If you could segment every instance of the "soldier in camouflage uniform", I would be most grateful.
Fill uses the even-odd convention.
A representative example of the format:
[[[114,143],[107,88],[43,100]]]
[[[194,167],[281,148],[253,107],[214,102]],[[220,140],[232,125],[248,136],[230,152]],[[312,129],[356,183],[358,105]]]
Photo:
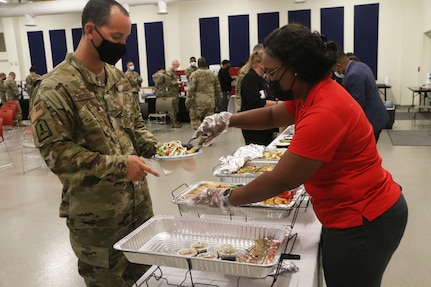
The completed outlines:
[[[30,73],[26,78],[26,87],[27,93],[30,99],[32,97],[33,87],[33,85],[35,82],[40,76],[40,75],[36,73],[36,68],[37,67],[33,66],[29,69]]]
[[[155,85],[155,90],[157,99],[158,98],[162,98],[167,97],[166,77],[165,74],[166,72],[164,67],[161,67],[152,75],[152,79]]]
[[[59,178],[63,185],[60,209],[60,216],[65,218],[69,229],[72,248],[78,258],[78,269],[87,286],[96,287],[116,286],[121,287],[132,286],[146,271],[149,266],[129,263],[123,253],[113,249],[113,244],[153,216],[152,203],[146,179],[147,174],[159,175],[156,171],[150,168],[143,158],[154,156],[158,141],[147,129],[132,95],[132,88],[124,73],[113,66],[126,52],[126,39],[132,29],[128,12],[119,3],[112,0],[89,0],[82,13],[83,35],[74,54],[67,54],[66,59],[50,72],[38,79],[35,85],[34,98],[31,102],[31,117],[35,143],[48,166]]]
[[[213,115],[215,111],[216,107],[220,107],[222,97],[222,93],[218,77],[209,69],[204,57],[198,59],[198,65],[199,69],[191,74],[185,105],[189,111],[191,127],[196,130],[200,125],[203,119],[207,116]]]
[[[5,80],[3,84],[5,89],[6,101],[19,101],[20,93],[17,85],[15,80],[16,76],[15,72],[10,72],[7,79]],[[18,111],[16,115],[15,121],[17,126],[24,126],[26,125],[22,123],[22,110],[20,105],[18,105]]]
[[[133,95],[133,96],[138,104],[140,103],[139,98],[139,93],[142,81],[143,81],[142,77],[133,69],[135,69],[134,64],[132,61],[128,61],[130,62],[127,62],[127,70],[125,74],[129,81],[132,87]]]
[[[176,73],[180,64],[178,60],[173,60],[171,66],[166,72],[165,82],[166,84],[167,97],[173,98],[172,104],[173,108],[173,113],[170,114],[171,119],[173,128],[180,128],[183,126],[178,122],[176,120],[176,115],[178,114],[179,110],[179,86],[181,82],[180,81]]]
[[[6,78],[6,74],[2,72],[1,74],[0,72],[0,99],[2,104],[4,104],[7,102],[6,93],[5,95],[4,81]]]
[[[195,57],[191,57],[190,60],[190,66],[185,70],[185,74],[187,79],[187,81],[189,81],[191,73],[197,70],[198,69],[196,59]]]

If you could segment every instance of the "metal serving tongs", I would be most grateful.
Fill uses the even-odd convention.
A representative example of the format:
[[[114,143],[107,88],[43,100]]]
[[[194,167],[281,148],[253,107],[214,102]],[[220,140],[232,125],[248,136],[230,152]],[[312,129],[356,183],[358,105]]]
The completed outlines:
[[[206,137],[192,137],[188,142],[189,143],[182,145],[187,148],[187,154],[190,154],[198,152],[201,148],[206,139]],[[193,141],[198,139],[199,138],[199,141],[197,146],[194,146],[190,143]]]

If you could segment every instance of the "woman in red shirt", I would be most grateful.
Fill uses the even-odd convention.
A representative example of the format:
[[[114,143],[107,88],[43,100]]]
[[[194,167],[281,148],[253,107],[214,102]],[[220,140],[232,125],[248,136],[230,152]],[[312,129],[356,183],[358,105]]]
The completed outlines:
[[[210,201],[212,205],[222,206],[237,205],[261,201],[303,184],[310,195],[314,210],[322,225],[322,255],[325,280],[328,287],[362,286],[375,287],[380,286],[384,271],[399,243],[406,227],[408,211],[400,186],[394,181],[390,173],[382,167],[382,161],[377,149],[372,127],[358,103],[338,84],[330,78],[330,72],[336,61],[336,44],[326,43],[320,35],[299,24],[289,24],[274,31],[265,39],[263,61],[266,72],[265,77],[277,97],[285,102],[272,106],[235,114],[225,112],[206,118],[195,134],[208,136],[208,142],[228,127],[234,127],[259,130],[295,124],[295,133],[288,150],[271,172],[264,173],[248,184],[232,191],[220,190],[211,190],[197,202]]]

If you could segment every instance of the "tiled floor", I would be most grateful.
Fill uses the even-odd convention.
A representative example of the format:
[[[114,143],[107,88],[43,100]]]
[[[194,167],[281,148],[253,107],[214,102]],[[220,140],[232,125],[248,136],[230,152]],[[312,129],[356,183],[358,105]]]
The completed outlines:
[[[76,259],[70,247],[65,220],[58,217],[58,208],[60,200],[61,186],[57,178],[45,168],[39,169],[23,174],[22,170],[20,149],[11,150],[14,164],[12,168],[0,169],[0,257],[0,287],[18,286],[69,287],[85,286],[77,272]],[[382,287],[428,286],[431,281],[430,269],[431,265],[431,210],[430,206],[431,198],[431,146],[393,146],[386,131],[382,131],[378,146],[385,167],[391,171],[394,177],[404,187],[404,193],[409,205],[409,221],[405,235],[386,272]],[[196,171],[192,173],[179,169],[169,176],[149,177],[149,183],[153,199],[155,213],[179,215],[176,206],[171,203],[172,191],[182,184],[203,180],[217,180],[212,174],[212,169],[217,163],[220,156],[230,154],[243,144],[241,133],[238,129],[230,129],[227,133],[220,136],[212,146],[204,148],[203,152],[197,159]],[[173,129],[160,125],[150,124],[149,127],[162,142],[176,139],[187,141],[193,134],[189,124],[180,129]],[[430,121],[408,120],[396,120],[392,129],[396,130],[417,129],[428,129]],[[151,165],[161,171],[157,162],[150,161]],[[396,112],[407,110],[400,108]]]

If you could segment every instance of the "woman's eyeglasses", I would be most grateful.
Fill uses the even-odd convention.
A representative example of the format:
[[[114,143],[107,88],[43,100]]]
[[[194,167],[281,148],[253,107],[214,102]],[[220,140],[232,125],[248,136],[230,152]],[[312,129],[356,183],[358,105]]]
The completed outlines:
[[[264,73],[263,78],[267,81],[271,81],[272,76],[282,67],[283,67],[283,64],[280,65],[274,69],[270,71],[264,70]]]

